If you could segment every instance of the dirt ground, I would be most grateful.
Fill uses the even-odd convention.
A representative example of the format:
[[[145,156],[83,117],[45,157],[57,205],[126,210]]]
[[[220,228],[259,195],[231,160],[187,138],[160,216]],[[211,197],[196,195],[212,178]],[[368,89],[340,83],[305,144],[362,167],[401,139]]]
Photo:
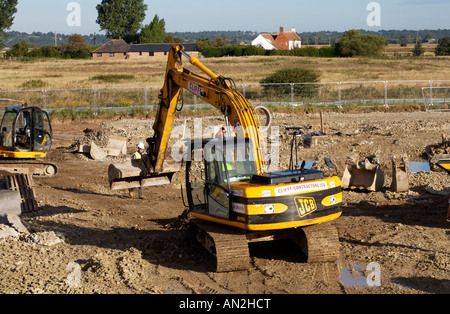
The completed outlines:
[[[450,177],[445,172],[423,172],[410,174],[410,191],[396,194],[390,187],[392,171],[390,162],[393,155],[407,156],[410,161],[426,161],[425,150],[428,145],[439,143],[443,134],[450,134],[450,113],[423,112],[325,113],[325,136],[317,138],[310,147],[299,146],[299,158],[319,162],[328,156],[334,162],[340,176],[345,162],[375,155],[382,166],[386,179],[382,191],[374,192],[347,190],[343,192],[343,215],[334,222],[339,231],[341,254],[337,263],[308,264],[296,247],[284,242],[267,242],[250,245],[251,265],[250,270],[227,273],[214,273],[212,257],[184,231],[174,227],[184,208],[178,175],[173,185],[145,188],[146,200],[129,199],[126,191],[113,192],[109,190],[107,174],[108,165],[116,160],[95,161],[84,155],[71,153],[66,150],[88,128],[127,137],[130,154],[135,144],[152,135],[153,119],[117,119],[113,121],[53,122],[55,141],[48,159],[58,164],[59,172],[55,178],[35,179],[35,191],[40,211],[32,215],[22,217],[31,232],[53,231],[62,242],[49,246],[38,244],[25,237],[7,239],[0,242],[0,293],[77,294],[318,294],[441,294],[450,292],[450,223],[446,222]],[[273,125],[279,127],[281,168],[288,166],[290,137],[284,127],[301,126],[307,131],[321,131],[319,113],[301,114],[273,113]],[[373,265],[379,266],[380,284],[375,286],[366,284],[374,270]],[[203,126],[221,125],[224,121],[218,116],[203,117]],[[199,121],[190,117],[176,120],[175,125],[191,127]]]

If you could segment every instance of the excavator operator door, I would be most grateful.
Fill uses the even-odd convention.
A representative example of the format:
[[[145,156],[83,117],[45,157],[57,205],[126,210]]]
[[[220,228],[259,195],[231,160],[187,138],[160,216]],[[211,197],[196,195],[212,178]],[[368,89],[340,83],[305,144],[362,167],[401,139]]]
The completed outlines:
[[[230,197],[232,193],[232,184],[236,182],[245,181],[250,181],[256,172],[256,163],[253,155],[252,144],[248,139],[238,140],[235,138],[226,140],[221,139],[207,140],[202,141],[202,148],[203,158],[201,162],[195,159],[195,149],[189,150],[191,158],[186,162],[186,174],[187,194],[190,210],[203,213],[212,216],[225,219],[230,219],[231,205]],[[195,146],[195,140],[190,144]],[[199,181],[199,173],[201,178]]]

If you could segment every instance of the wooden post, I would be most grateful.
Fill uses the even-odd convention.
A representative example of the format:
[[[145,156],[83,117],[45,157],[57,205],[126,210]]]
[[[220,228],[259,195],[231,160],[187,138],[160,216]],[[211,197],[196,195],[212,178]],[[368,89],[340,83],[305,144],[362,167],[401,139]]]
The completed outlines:
[[[325,134],[324,120],[323,115],[323,111],[320,111],[320,115],[321,129],[321,133],[324,134]]]

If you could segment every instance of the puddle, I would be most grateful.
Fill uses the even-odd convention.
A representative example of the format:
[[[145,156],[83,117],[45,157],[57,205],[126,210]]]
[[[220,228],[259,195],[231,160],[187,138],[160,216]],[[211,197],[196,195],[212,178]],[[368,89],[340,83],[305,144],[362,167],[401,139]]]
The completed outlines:
[[[428,162],[418,162],[410,161],[409,164],[409,169],[410,173],[415,173],[423,171],[428,172],[430,172],[431,171],[430,166]]]
[[[186,293],[186,289],[182,287],[172,286],[169,289],[168,288],[164,294],[169,295],[173,295],[184,294]]]
[[[343,285],[350,287],[364,287],[368,286],[367,283],[367,279],[365,276],[361,276],[353,277],[352,272],[354,270],[363,272],[367,268],[361,265],[354,265],[351,269],[349,268],[342,268],[341,272],[340,281],[341,281]]]

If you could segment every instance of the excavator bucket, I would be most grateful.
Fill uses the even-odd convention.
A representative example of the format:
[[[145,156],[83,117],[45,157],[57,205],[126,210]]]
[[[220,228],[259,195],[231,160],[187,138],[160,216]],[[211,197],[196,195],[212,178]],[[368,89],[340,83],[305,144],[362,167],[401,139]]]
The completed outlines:
[[[372,191],[379,191],[382,187],[384,183],[384,175],[379,164],[375,164],[371,163],[367,158],[364,162],[360,162],[356,165],[346,165],[343,176],[341,185],[343,189],[358,189]]]
[[[392,160],[393,171],[392,182],[391,188],[396,192],[405,192],[409,190],[409,164],[406,158],[398,158],[394,157]]]
[[[180,170],[180,165],[166,161],[163,168],[163,172],[159,173],[153,173],[145,166],[149,164],[140,160],[132,160],[119,164],[109,164],[108,173],[110,188],[112,190],[120,190],[134,188],[153,186],[166,185],[170,184],[174,174]]]

